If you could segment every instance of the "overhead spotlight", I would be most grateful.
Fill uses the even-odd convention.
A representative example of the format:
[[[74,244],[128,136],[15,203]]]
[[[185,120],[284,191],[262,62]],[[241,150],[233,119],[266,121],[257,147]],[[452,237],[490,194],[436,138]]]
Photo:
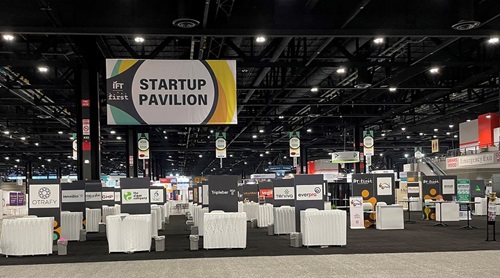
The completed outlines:
[[[287,159],[287,156],[284,156],[283,159]]]
[[[35,146],[39,146],[39,143],[37,142],[36,141]]]
[[[487,117],[485,118],[490,119],[491,117],[491,115],[489,114],[485,116]]]
[[[63,131],[58,131],[58,134],[63,134]]]
[[[397,90],[397,88],[395,87],[390,87],[389,90],[391,92],[396,92]]]
[[[496,44],[500,42],[500,38],[498,37],[492,37],[488,39],[488,43],[491,44]]]
[[[381,136],[384,137],[387,135],[384,133],[382,133]]]
[[[248,164],[245,160],[244,164],[247,165]]]
[[[451,133],[450,132],[446,132],[446,135],[450,135]]]
[[[454,126],[455,125],[451,124],[450,123],[449,128],[453,128]]]
[[[341,67],[337,69],[336,72],[338,74],[342,74],[346,73],[346,68],[342,67]]]
[[[20,162],[20,159],[15,159],[16,162]]]
[[[411,137],[409,135],[405,138],[410,139]]]
[[[116,131],[112,130],[111,129],[110,134],[116,134]]]
[[[199,157],[202,158],[203,156],[204,155],[200,154]]]
[[[231,157],[233,157],[233,154],[228,155]]]
[[[51,162],[51,159],[46,159],[47,162]]]
[[[405,153],[404,156],[406,158],[410,157],[409,156],[409,154]]]
[[[265,132],[264,129],[259,129],[259,133],[264,133]]]
[[[384,42],[384,38],[380,37],[375,38],[373,41],[375,44],[382,44]]]
[[[257,138],[257,135],[253,134],[255,135],[252,135],[252,138],[255,139]]]
[[[305,131],[309,133],[312,132],[312,129],[310,128]]]
[[[14,40],[14,36],[11,34],[5,34],[2,36],[5,41],[12,41]]]
[[[258,43],[264,43],[266,41],[266,37],[262,36],[257,36],[259,37],[256,37],[255,41]]]
[[[142,37],[138,36],[139,37],[135,37],[134,40],[136,43],[142,43],[146,40]]]
[[[465,121],[469,122],[472,120],[468,119]]]
[[[419,135],[422,136],[425,134],[421,132],[420,131]]]
[[[269,154],[269,151],[265,151],[266,154]]]
[[[434,132],[438,132],[438,129],[436,128],[434,128]]]
[[[44,66],[40,66],[39,68],[38,66],[38,71],[42,73],[44,73],[48,72],[49,68],[48,70],[48,67]]]
[[[4,131],[5,136],[6,135],[9,135],[10,133],[10,132],[6,130],[7,131]]]
[[[214,130],[210,130],[210,133],[214,133]]]
[[[406,130],[406,127],[402,127],[401,130],[404,131]]]
[[[164,136],[164,139],[168,139],[168,136]]]
[[[24,137],[20,137],[20,139],[24,141],[25,139],[26,141],[26,137],[22,136]]]
[[[454,135],[454,138],[458,138],[458,135]]]
[[[431,74],[435,74],[439,73],[439,68],[437,67],[432,67],[434,68],[430,68],[429,71]]]
[[[259,156],[262,157],[265,155],[261,153]]]
[[[380,153],[379,156],[382,157],[383,155],[383,153]]]
[[[117,136],[116,138],[117,140],[121,140],[123,138],[121,136]]]
[[[437,138],[437,135],[433,135],[433,138]]]
[[[167,157],[172,158],[172,156],[170,155]]]
[[[277,118],[281,119],[284,119],[284,116],[281,115]]]
[[[317,87],[313,87],[309,90],[312,92],[318,92],[319,89]]]

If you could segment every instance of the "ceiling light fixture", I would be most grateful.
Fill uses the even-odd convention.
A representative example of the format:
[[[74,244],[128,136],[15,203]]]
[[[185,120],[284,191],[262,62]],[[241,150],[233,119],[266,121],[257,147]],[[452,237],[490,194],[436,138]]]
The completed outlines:
[[[488,43],[491,44],[496,44],[500,42],[500,41],[499,37],[492,37],[488,39]]]
[[[384,38],[382,37],[378,37],[376,38],[372,41],[376,44],[382,44],[384,42]]]
[[[255,135],[252,135],[252,138],[255,139],[257,138],[257,135],[253,134]]]
[[[446,135],[450,135],[451,133],[450,132],[446,132]]]
[[[6,135],[9,135],[10,133],[10,132],[6,130],[7,131],[4,131],[5,136]]]
[[[342,67],[341,67],[337,69],[336,72],[338,74],[342,74],[346,73],[346,68]]]
[[[37,142],[36,141],[35,146],[39,146],[39,143]]]
[[[310,128],[305,131],[309,133],[312,132],[312,129]]]
[[[116,131],[112,130],[111,129],[110,134],[116,134]]]
[[[384,133],[382,133],[381,136],[384,137],[387,135]]]
[[[472,120],[468,119],[465,121],[469,122]]]
[[[406,158],[410,157],[409,156],[409,154],[405,153],[404,156]]]
[[[489,114],[485,116],[487,117],[485,118],[490,119],[491,117],[491,115]]]
[[[58,131],[58,134],[63,134],[63,131]]]
[[[121,136],[117,136],[116,138],[117,140],[121,140],[123,138]]]
[[[44,66],[40,66],[39,68],[38,66],[38,71],[42,73],[44,73],[48,72],[48,67]]]
[[[450,123],[449,128],[453,128],[454,126],[455,125],[451,124]]]
[[[277,118],[281,119],[284,119],[284,116],[281,115]]]
[[[142,37],[138,36],[139,37],[135,37],[134,40],[136,43],[142,43],[146,40]]]
[[[436,128],[434,128],[434,132],[438,132],[438,129]]]
[[[406,127],[402,127],[401,130],[404,131],[406,130]]]
[[[164,136],[164,139],[168,139],[168,137],[166,136]]]
[[[391,92],[396,92],[397,90],[397,88],[395,87],[390,87],[389,90]]]
[[[419,135],[422,136],[425,134],[421,132],[420,131]]]
[[[259,133],[264,133],[265,132],[264,129],[259,129]]]
[[[25,139],[26,141],[26,137],[22,136],[24,137],[20,137],[20,139],[24,141]]]
[[[320,90],[316,87],[313,87],[309,90],[312,92],[317,92]]]
[[[5,41],[12,41],[14,40],[14,36],[10,34],[5,34],[2,36]]]
[[[433,138],[437,138],[437,136],[435,135],[433,135]]]
[[[199,157],[202,158],[203,156],[204,155],[200,154]]]
[[[257,36],[259,37],[256,37],[255,41],[258,43],[264,43],[266,41],[266,37],[262,36]]]
[[[405,138],[410,139],[411,137],[409,135]]]
[[[265,155],[261,153],[259,156],[262,157]]]
[[[454,135],[454,138],[458,138],[458,135]]]
[[[436,74],[439,73],[439,68],[438,67],[434,67],[430,69],[429,68],[429,72],[432,74]]]
[[[266,154],[269,154],[269,151],[265,151]]]

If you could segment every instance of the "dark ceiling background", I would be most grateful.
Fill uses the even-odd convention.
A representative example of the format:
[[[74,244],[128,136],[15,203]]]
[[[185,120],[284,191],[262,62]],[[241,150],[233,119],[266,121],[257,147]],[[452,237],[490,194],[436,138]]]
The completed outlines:
[[[390,168],[405,161],[403,153],[412,153],[414,147],[423,147],[426,154],[430,153],[430,139],[440,138],[440,155],[458,146],[458,124],[480,114],[499,111],[500,46],[489,42],[490,37],[500,35],[500,0],[471,1],[333,0],[207,0],[177,1],[36,1],[20,0],[4,5],[0,11],[0,34],[13,34],[14,40],[0,40],[0,153],[0,173],[5,174],[22,169],[27,161],[32,161],[35,172],[52,172],[61,167],[64,174],[74,171],[76,164],[71,158],[71,134],[76,132],[76,77],[80,67],[90,59],[98,63],[100,75],[102,172],[125,171],[125,127],[106,125],[106,104],[104,62],[106,58],[185,59],[232,59],[237,60],[238,126],[154,126],[137,128],[142,132],[150,132],[153,156],[164,164],[164,172],[192,175],[220,173],[251,173],[262,170],[270,164],[292,164],[288,154],[288,131],[299,131],[309,160],[329,157],[328,152],[354,148],[354,126],[375,131],[376,149],[375,168]],[[229,156],[220,168],[214,152],[214,134],[217,130],[227,132]],[[188,29],[176,27],[172,22],[180,17],[197,20],[199,25]],[[471,30],[456,31],[452,26],[462,20],[480,24]],[[266,36],[266,42],[257,43],[255,39],[260,35]],[[428,72],[431,67],[439,67],[438,75]],[[49,68],[47,73],[38,72],[40,65]],[[384,37],[383,43],[374,43],[376,37]],[[366,88],[358,88],[361,82],[371,84]],[[145,38],[143,43],[134,41],[137,36]],[[344,68],[346,73],[338,73],[339,68]]]

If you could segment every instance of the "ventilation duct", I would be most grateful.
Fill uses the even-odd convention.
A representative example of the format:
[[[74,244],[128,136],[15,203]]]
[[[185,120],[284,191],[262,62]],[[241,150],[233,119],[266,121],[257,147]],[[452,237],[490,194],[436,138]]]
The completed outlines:
[[[463,31],[470,30],[476,28],[480,25],[480,21],[474,20],[474,0],[457,0],[456,2],[457,6],[458,22],[453,25],[452,24],[452,28],[456,30]]]
[[[177,3],[178,17],[172,22],[174,26],[185,29],[193,28],[199,25],[200,23],[198,20],[194,19],[193,13],[194,15],[193,9],[192,0],[178,0]]]

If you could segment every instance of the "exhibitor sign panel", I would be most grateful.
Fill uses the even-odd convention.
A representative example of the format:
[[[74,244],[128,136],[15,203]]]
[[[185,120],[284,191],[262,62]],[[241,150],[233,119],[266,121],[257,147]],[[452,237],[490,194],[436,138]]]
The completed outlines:
[[[59,208],[60,203],[59,184],[32,184],[29,188],[29,204],[30,208]]]
[[[88,202],[102,201],[102,193],[100,192],[86,192],[85,195],[85,201]]]
[[[274,187],[274,199],[277,200],[291,200],[295,199],[295,191],[294,187]]]
[[[323,186],[322,184],[319,184],[315,185],[297,185],[297,201],[314,200],[322,200],[323,198]]]
[[[150,189],[151,204],[152,203],[164,203],[164,189]]]
[[[142,189],[122,189],[122,204],[138,204],[149,203],[149,189],[144,188]]]
[[[185,125],[208,124],[214,125],[223,124],[237,124],[236,101],[236,61],[222,60],[147,60],[107,59],[106,63],[107,105],[107,123],[111,125]]]
[[[101,196],[103,201],[114,201],[115,199],[115,193],[114,191],[112,192],[102,192],[102,195]]]
[[[85,191],[83,190],[63,190],[62,193],[62,203],[74,203],[85,202]]]

